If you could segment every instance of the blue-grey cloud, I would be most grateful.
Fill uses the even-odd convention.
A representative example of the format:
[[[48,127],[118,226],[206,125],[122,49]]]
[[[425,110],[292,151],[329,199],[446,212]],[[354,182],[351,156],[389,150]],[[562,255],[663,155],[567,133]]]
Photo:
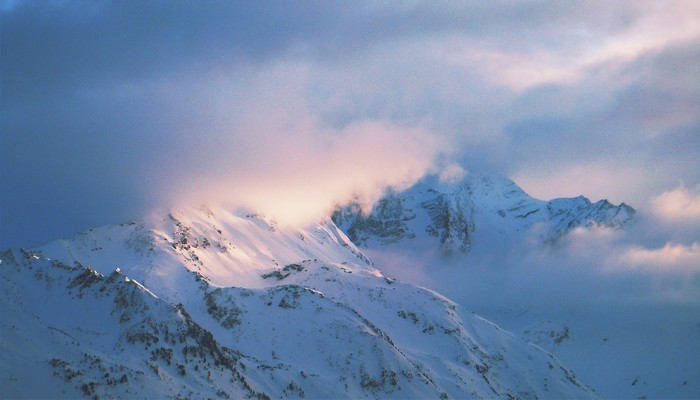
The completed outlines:
[[[639,203],[683,182],[691,186],[700,181],[697,165],[698,97],[699,38],[692,22],[699,8],[691,2],[543,2],[375,3],[206,2],[106,1],[88,2],[15,2],[0,11],[1,140],[0,247],[35,244],[101,223],[118,222],[164,201],[164,193],[189,191],[197,177],[208,176],[235,183],[253,171],[273,171],[295,161],[287,157],[255,157],[265,142],[308,143],[310,137],[322,142],[343,143],[357,126],[383,127],[377,131],[391,138],[397,130],[419,130],[433,157],[452,157],[473,171],[486,170],[523,177],[533,190],[554,187],[554,194],[569,195],[551,171],[561,171],[562,176],[591,167],[618,173],[591,190],[584,180],[569,188],[585,194]],[[308,158],[320,154],[318,145],[292,148]],[[635,171],[654,164],[656,173]],[[298,175],[309,177],[305,163]],[[646,31],[663,32],[651,38]],[[658,16],[671,16],[673,24]]]

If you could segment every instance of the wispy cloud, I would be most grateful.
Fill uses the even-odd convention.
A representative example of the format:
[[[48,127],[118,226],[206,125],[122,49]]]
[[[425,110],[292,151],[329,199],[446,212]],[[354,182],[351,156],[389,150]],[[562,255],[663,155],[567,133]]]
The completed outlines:
[[[156,3],[131,1],[75,2],[11,2],[0,11],[0,76],[2,83],[2,244],[15,246],[36,243],[102,223],[116,222],[166,200],[215,196],[230,202],[237,186],[240,194],[261,192],[243,202],[263,204],[273,198],[309,196],[286,204],[313,204],[320,208],[352,192],[366,192],[371,199],[383,184],[401,185],[427,171],[457,161],[467,170],[510,174],[541,198],[580,194],[640,205],[683,180],[692,186],[700,183],[697,165],[700,92],[697,76],[700,63],[700,10],[696,1],[663,1],[572,2],[352,3]]]
[[[622,258],[623,262],[631,266],[637,267],[658,268],[665,270],[677,268],[682,268],[695,271],[700,273],[700,243],[696,242],[689,246],[678,244],[667,243],[663,247],[651,249],[635,246],[628,249],[624,252]]]

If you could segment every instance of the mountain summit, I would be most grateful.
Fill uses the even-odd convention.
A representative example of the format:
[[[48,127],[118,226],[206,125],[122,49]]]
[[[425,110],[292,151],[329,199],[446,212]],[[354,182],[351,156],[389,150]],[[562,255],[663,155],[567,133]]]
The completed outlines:
[[[551,355],[466,310],[435,292],[384,277],[330,219],[298,228],[280,227],[272,219],[245,211],[200,208],[163,213],[131,223],[100,227],[32,249],[12,249],[0,253],[0,277],[2,296],[0,384],[3,397],[102,398],[410,398],[592,398],[594,393]]]
[[[273,220],[250,212],[200,208],[168,213],[125,224],[98,228],[33,249],[14,249],[0,253],[0,277],[3,289],[1,388],[5,397],[148,397],[155,398],[210,397],[229,398],[329,397],[375,398],[594,397],[593,393],[551,355],[486,321],[436,293],[384,277],[329,219],[297,229],[279,227]]]
[[[386,194],[369,212],[364,213],[359,204],[355,203],[337,209],[331,219],[347,234],[351,241],[361,247],[404,246],[410,247],[432,242],[438,243],[444,254],[469,252],[472,247],[481,243],[491,243],[535,234],[541,243],[552,243],[578,227],[590,227],[596,225],[617,228],[629,222],[635,214],[635,210],[626,204],[614,205],[603,199],[594,203],[583,196],[542,201],[530,196],[511,180],[503,177],[470,176],[457,183],[451,184],[444,183],[434,176],[428,176],[403,192]]]

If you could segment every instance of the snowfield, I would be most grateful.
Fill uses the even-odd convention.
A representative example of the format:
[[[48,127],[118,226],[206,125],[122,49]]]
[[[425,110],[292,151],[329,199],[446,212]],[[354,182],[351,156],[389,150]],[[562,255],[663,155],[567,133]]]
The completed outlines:
[[[329,219],[300,229],[279,226],[272,220],[250,212],[200,208],[161,213],[129,224],[101,227],[33,249],[11,249],[0,254],[3,310],[0,370],[2,397],[103,398],[280,398],[593,398],[596,394],[548,352],[508,332],[433,291],[385,277]]]

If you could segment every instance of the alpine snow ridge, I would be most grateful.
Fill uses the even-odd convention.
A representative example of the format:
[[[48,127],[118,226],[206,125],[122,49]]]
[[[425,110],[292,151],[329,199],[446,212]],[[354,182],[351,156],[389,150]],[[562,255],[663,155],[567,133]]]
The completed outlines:
[[[2,397],[181,398],[494,398],[590,398],[596,395],[553,356],[475,315],[436,293],[383,276],[330,219],[296,229],[279,226],[271,219],[249,212],[201,208],[162,213],[127,224],[101,227],[33,249],[9,249],[0,254],[1,307],[3,311],[0,360]]]
[[[400,193],[388,193],[368,213],[363,213],[359,204],[355,203],[337,209],[331,218],[357,246],[369,248],[388,245],[409,245],[413,243],[426,242],[425,237],[431,237],[438,241],[444,254],[468,252],[475,243],[500,241],[535,233],[542,243],[552,243],[577,227],[590,227],[595,225],[618,228],[631,221],[635,213],[633,208],[623,203],[616,206],[604,199],[593,203],[583,196],[545,201],[534,199],[508,178],[500,177],[470,176],[457,183],[443,183],[435,176],[428,176],[410,188]]]

